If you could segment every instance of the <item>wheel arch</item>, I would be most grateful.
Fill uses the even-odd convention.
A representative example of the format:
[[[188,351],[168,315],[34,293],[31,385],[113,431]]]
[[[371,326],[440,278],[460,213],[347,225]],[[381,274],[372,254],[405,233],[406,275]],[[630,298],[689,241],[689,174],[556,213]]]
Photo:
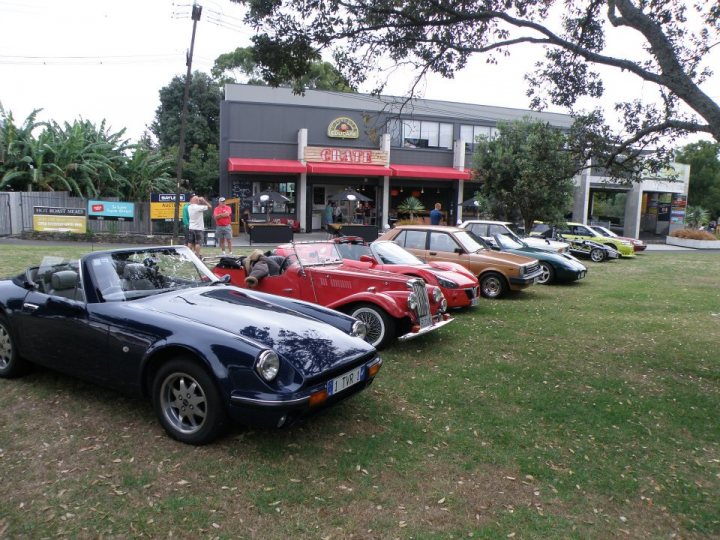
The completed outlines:
[[[172,344],[156,350],[146,357],[144,361],[140,376],[140,386],[142,395],[146,398],[150,398],[154,379],[163,364],[177,357],[182,356],[192,360],[205,370],[212,380],[215,385],[219,393],[223,390],[218,384],[218,379],[210,363],[197,352],[185,346],[177,344]]]

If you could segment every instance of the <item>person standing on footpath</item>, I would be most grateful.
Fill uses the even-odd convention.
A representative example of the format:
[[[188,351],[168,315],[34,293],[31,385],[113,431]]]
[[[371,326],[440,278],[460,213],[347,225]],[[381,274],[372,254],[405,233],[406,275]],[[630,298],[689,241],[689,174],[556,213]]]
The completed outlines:
[[[204,217],[203,213],[211,207],[210,203],[203,197],[193,196],[188,206],[189,222],[189,245],[199,258],[200,252],[204,237]]]
[[[219,242],[220,247],[223,255],[227,254],[232,254],[232,227],[231,222],[232,208],[224,203],[226,199],[223,197],[218,198],[218,204],[212,213],[216,223],[216,238]]]
[[[435,203],[434,208],[429,214],[430,220],[430,225],[440,225],[443,216],[441,210],[441,203]]]
[[[185,244],[186,246],[191,247],[189,239],[189,215],[188,211],[189,203],[195,195],[194,191],[190,195],[187,203],[183,204],[182,213],[182,220],[184,228]]]

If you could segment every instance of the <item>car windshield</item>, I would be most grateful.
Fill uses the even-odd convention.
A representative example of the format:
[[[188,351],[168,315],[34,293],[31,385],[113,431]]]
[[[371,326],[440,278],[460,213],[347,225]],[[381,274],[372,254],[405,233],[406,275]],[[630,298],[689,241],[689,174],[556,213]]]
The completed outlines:
[[[332,264],[337,264],[341,263],[343,257],[338,249],[338,246],[333,242],[313,242],[307,243],[294,244],[294,251],[299,262],[304,266]]]
[[[385,264],[398,265],[414,265],[423,264],[423,261],[394,242],[383,241],[371,244],[371,247],[376,259],[380,262]]]
[[[194,253],[184,246],[112,251],[92,254],[87,259],[87,267],[100,300],[105,302],[130,300],[178,289],[208,285],[219,281]]]
[[[503,249],[522,249],[526,245],[516,240],[509,235],[505,234],[497,234],[494,236],[496,243]]]
[[[617,237],[617,235],[612,231],[604,227],[600,226],[594,226],[593,229],[597,232],[604,236],[609,237]]]
[[[467,252],[472,253],[478,252],[485,249],[485,245],[482,240],[470,231],[461,231],[455,233],[454,237],[462,246]]]

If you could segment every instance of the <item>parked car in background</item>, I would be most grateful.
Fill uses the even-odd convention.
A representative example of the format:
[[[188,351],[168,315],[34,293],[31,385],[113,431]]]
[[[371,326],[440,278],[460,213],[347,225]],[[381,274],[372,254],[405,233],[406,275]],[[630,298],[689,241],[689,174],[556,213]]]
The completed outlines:
[[[558,282],[572,282],[586,277],[587,269],[582,263],[569,253],[554,253],[533,247],[508,235],[500,234],[495,234],[493,248],[505,252],[528,256],[538,259],[542,275],[536,281],[541,284],[548,284]]]
[[[635,252],[646,250],[647,246],[643,240],[628,237],[620,236],[606,227],[597,225],[590,225],[590,228],[601,235],[610,238],[616,238],[622,241],[628,242],[632,245]]]
[[[447,312],[447,302],[439,287],[428,285],[421,279],[369,268],[360,269],[353,265],[345,264],[336,244],[328,241],[287,243],[273,253],[281,273],[262,278],[258,282],[256,290],[325,306],[345,313],[362,321],[367,328],[366,340],[377,348],[382,348],[394,339],[407,340],[435,330],[452,321]],[[212,270],[217,276],[230,276],[231,283],[246,288],[245,279],[248,275],[244,265],[244,257],[220,257]]]
[[[183,246],[128,249],[94,252],[73,263],[49,258],[14,278],[0,281],[0,378],[19,376],[31,362],[100,384],[150,397],[160,423],[169,435],[187,444],[205,444],[221,433],[228,420],[277,428],[355,394],[371,383],[383,363],[374,348],[364,340],[365,326],[352,317],[318,306],[233,287],[218,278],[187,248]]]
[[[631,243],[625,241],[618,238],[611,238],[603,236],[586,225],[580,223],[568,222],[568,223],[556,226],[554,234],[566,241],[569,240],[585,240],[608,246],[619,253],[621,257],[635,257],[635,251]],[[552,226],[540,222],[536,222],[530,234],[532,235],[548,237]]]
[[[522,238],[516,233],[511,222],[484,220],[467,220],[462,223],[461,227],[471,231],[491,245],[494,243],[494,236],[497,234],[503,234],[513,239],[517,242],[521,242],[531,247],[547,251],[559,253],[564,253],[569,252],[569,243],[538,237],[527,236]]]
[[[482,295],[488,298],[499,298],[509,291],[518,291],[533,285],[541,274],[539,262],[535,259],[508,253],[497,252],[486,248],[482,241],[471,232],[459,227],[411,225],[403,225],[390,230],[381,236],[379,240],[393,241],[425,261],[452,262],[466,267],[478,278]]]
[[[349,261],[356,261],[359,269],[369,268],[373,269],[384,270],[422,279],[429,284],[438,286],[441,290],[448,303],[448,308],[461,308],[477,305],[480,293],[478,280],[473,273],[461,265],[453,263],[432,261],[427,263],[393,242],[387,241],[377,241],[369,243],[358,237],[342,237],[334,240],[342,256],[346,260],[345,265],[355,265]]]

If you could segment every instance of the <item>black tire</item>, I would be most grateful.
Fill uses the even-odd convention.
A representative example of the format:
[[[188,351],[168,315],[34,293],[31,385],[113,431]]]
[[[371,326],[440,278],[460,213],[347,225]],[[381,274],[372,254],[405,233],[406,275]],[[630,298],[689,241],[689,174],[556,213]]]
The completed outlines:
[[[184,443],[196,445],[207,444],[219,436],[223,431],[226,423],[227,415],[222,403],[214,381],[198,363],[189,357],[178,357],[162,365],[155,376],[152,387],[152,398],[155,411],[160,423],[170,436]]]
[[[487,298],[494,299],[499,298],[507,292],[508,287],[504,278],[502,275],[495,272],[490,272],[480,276],[480,288],[482,296]]]
[[[0,315],[0,377],[5,378],[12,378],[21,375],[24,371],[26,366],[26,362],[20,358],[9,322],[5,316]]]
[[[555,282],[555,271],[551,264],[541,260],[539,265],[542,273],[538,278],[537,281],[538,284],[549,284]]]
[[[593,248],[590,252],[590,259],[594,262],[602,262],[606,259],[605,251],[599,248]]]
[[[348,310],[348,314],[364,322],[367,327],[366,341],[378,349],[385,347],[395,336],[395,320],[388,315],[384,310],[370,303],[362,303],[354,306]]]

